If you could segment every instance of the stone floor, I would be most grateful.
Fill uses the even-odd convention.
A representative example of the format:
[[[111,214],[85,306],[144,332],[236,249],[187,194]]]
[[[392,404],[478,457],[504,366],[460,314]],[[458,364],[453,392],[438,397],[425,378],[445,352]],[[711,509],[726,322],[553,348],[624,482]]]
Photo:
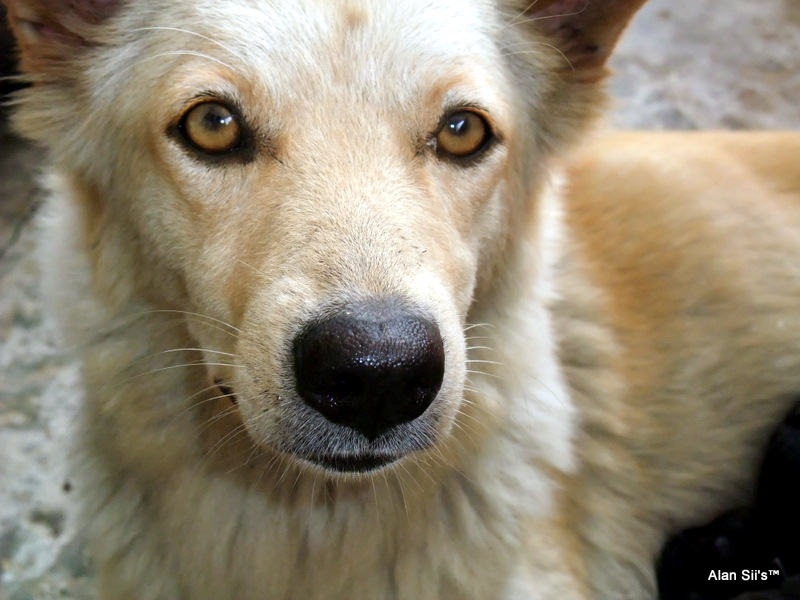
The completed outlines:
[[[72,486],[64,455],[77,397],[77,368],[59,351],[39,300],[33,229],[30,219],[39,201],[34,179],[42,156],[9,134],[0,133],[0,600],[92,599],[90,576],[72,518]],[[610,86],[617,101],[613,119],[619,126],[639,128],[800,128],[800,1],[788,0],[651,0],[624,38],[613,64],[617,73]]]

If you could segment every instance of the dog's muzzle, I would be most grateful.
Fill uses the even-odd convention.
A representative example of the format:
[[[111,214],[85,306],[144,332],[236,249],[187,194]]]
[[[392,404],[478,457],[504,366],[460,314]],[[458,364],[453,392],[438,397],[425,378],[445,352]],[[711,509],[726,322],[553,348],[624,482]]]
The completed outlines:
[[[304,402],[334,424],[346,426],[361,433],[371,442],[401,424],[413,421],[422,415],[434,400],[442,384],[445,366],[444,344],[439,329],[432,321],[413,312],[393,301],[371,301],[347,307],[307,325],[294,340],[294,370],[298,394]]]

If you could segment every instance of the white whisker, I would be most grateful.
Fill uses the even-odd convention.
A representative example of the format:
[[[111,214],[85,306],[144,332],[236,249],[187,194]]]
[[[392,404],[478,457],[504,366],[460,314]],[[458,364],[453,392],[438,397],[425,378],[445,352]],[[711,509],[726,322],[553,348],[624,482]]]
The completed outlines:
[[[230,363],[224,363],[208,362],[200,360],[190,363],[186,363],[175,365],[171,365],[150,370],[133,376],[124,381],[123,383],[129,383],[134,380],[143,377],[175,369],[202,366],[216,366],[232,368],[239,368],[243,366]]]
[[[492,377],[501,381],[506,382],[507,380],[506,378],[496,374],[487,372],[473,370],[467,369],[466,373],[475,375]]]
[[[537,4],[539,0],[533,0],[530,4],[516,15],[509,21],[507,22],[506,26],[513,26],[517,20],[524,15],[529,11]]]
[[[144,316],[152,314],[172,314],[195,317],[209,320],[242,335],[242,330],[224,321],[206,314],[188,311],[173,309],[154,309],[156,310],[142,311],[133,315],[135,317]]]
[[[509,27],[514,27],[533,22],[574,16],[578,16],[587,10],[590,0],[586,0],[585,4],[580,10],[568,13],[557,13],[550,15],[540,15],[528,18],[521,21],[515,21],[520,15],[519,15],[513,20],[506,24]],[[523,11],[523,14],[532,8],[536,3],[536,1]]]
[[[548,47],[552,49],[562,56],[573,72],[577,71],[572,62],[566,54],[561,50],[555,46],[551,44],[543,42],[536,42],[536,44]],[[503,56],[509,56],[525,54],[533,54],[537,53],[533,50],[524,50],[526,51],[521,51],[504,53]]]
[[[194,409],[210,402],[228,397],[229,396],[225,394],[213,396],[202,400],[198,402],[192,402],[191,399],[200,394],[208,391],[216,387],[216,385],[212,385],[192,395],[186,402],[191,402],[189,405],[173,416],[167,425],[169,426],[175,423],[180,417]]]
[[[221,42],[203,34],[183,28],[163,26],[153,26],[149,27],[143,27],[130,30],[134,32],[145,31],[171,31],[191,35],[210,42],[227,51],[231,56],[236,58],[243,62],[247,62],[246,57],[237,51]]]
[[[231,353],[215,350],[207,349],[196,347],[188,347],[184,348],[177,348],[166,350],[150,355],[151,357],[164,354],[181,352],[188,351],[195,351],[199,352],[216,354],[236,358],[238,358],[238,355]]]
[[[244,266],[250,269],[257,274],[262,277],[266,277],[266,274],[260,270],[238,257],[236,257],[236,261],[243,265]]]
[[[485,327],[490,329],[494,329],[494,325],[489,323],[477,323],[473,324],[470,324],[464,327],[462,330],[465,333],[473,329],[481,327]]]
[[[465,349],[469,352],[474,350],[478,350],[497,351],[494,348],[486,346],[469,346]]]
[[[244,424],[241,424],[233,429],[216,442],[200,461],[198,466],[201,467],[208,463],[211,459],[216,454],[228,443],[234,439],[239,435],[246,432],[246,428]]]

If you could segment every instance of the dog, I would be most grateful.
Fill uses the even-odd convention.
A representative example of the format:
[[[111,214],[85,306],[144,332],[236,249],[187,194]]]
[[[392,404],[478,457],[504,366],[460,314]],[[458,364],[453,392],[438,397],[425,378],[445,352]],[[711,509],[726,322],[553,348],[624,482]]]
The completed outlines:
[[[76,442],[86,528],[101,600],[378,600],[650,599],[656,596],[655,559],[668,536],[743,503],[753,489],[761,450],[800,390],[800,135],[793,133],[604,133],[594,126],[605,107],[606,62],[621,32],[645,0],[362,0],[277,2],[264,0],[5,0],[29,85],[16,99],[16,129],[49,150],[48,205],[42,220],[43,288],[69,347],[80,355],[85,394]]]

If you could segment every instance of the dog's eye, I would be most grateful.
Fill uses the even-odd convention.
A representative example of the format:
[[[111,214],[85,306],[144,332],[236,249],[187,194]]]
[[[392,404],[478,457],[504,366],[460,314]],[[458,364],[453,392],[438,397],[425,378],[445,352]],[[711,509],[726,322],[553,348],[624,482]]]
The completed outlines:
[[[230,109],[221,103],[208,101],[196,105],[187,111],[180,124],[180,128],[187,140],[198,149],[209,154],[219,154],[231,151],[237,148],[240,144],[242,136],[242,129],[236,117]]]
[[[484,149],[492,136],[491,128],[484,118],[475,112],[464,110],[449,115],[436,136],[436,147],[438,152],[457,158],[469,157]]]

